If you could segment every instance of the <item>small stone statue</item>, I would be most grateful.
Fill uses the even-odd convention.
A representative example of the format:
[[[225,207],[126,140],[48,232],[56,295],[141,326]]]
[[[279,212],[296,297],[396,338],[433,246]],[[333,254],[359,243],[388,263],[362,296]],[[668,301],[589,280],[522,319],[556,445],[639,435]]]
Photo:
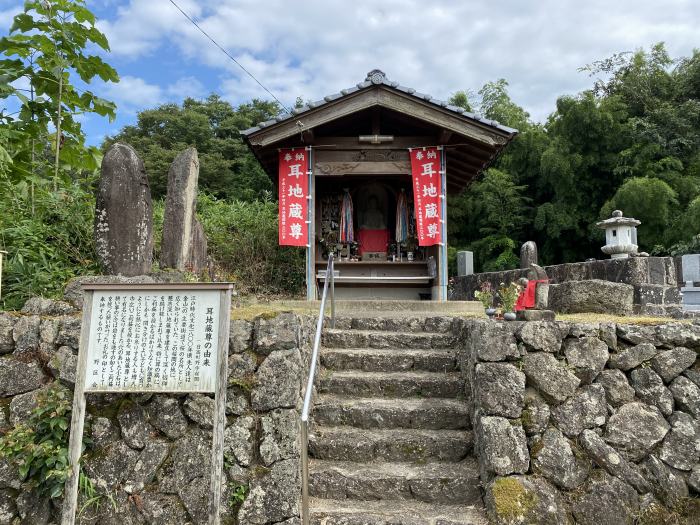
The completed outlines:
[[[384,215],[379,208],[379,203],[377,197],[373,196],[370,196],[367,202],[367,209],[364,211],[360,227],[367,229],[386,229],[386,223]]]
[[[548,310],[549,280],[544,269],[537,264],[531,263],[527,279],[522,278],[519,283],[524,286],[525,294],[519,301],[524,308],[517,311],[518,320],[531,321],[540,320],[553,321],[555,317],[554,311]]]

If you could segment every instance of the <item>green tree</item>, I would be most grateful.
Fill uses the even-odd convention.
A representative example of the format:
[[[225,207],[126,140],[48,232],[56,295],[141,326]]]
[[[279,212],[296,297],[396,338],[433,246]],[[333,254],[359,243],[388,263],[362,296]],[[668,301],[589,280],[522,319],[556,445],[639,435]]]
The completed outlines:
[[[498,79],[497,81],[487,82],[478,92],[481,98],[480,105],[480,110],[482,114],[488,118],[493,119],[508,126],[518,129],[523,129],[527,127],[529,123],[529,115],[524,109],[513,102],[510,97],[507,91],[508,82],[504,79]]]
[[[514,252],[525,221],[528,198],[524,196],[525,187],[516,185],[508,173],[495,169],[488,169],[482,180],[473,184],[469,190],[453,201],[455,206],[448,221],[449,235],[453,241],[474,251],[478,267],[485,271],[508,269],[517,267],[518,259]]]
[[[264,198],[272,191],[272,183],[243,141],[239,132],[279,114],[278,104],[255,99],[236,108],[213,93],[204,100],[187,99],[180,105],[171,103],[161,105],[156,108],[142,111],[138,115],[136,125],[124,127],[117,135],[107,138],[102,146],[104,150],[117,141],[126,142],[135,148],[144,161],[153,195],[158,198],[165,195],[169,165],[178,153],[189,146],[197,147],[200,160],[199,184],[201,189],[218,197],[249,201]]]
[[[96,28],[94,15],[86,8],[84,0],[25,1],[24,12],[16,16],[8,35],[0,39],[0,52],[8,57],[0,61],[0,74],[2,78],[0,98],[9,99],[20,109],[15,115],[0,114],[0,123],[8,129],[8,151],[12,158],[12,170],[16,180],[38,185],[46,180],[49,170],[49,159],[52,158],[54,191],[57,186],[60,171],[93,170],[99,165],[98,149],[86,147],[83,133],[77,116],[86,113],[96,113],[113,119],[115,115],[115,104],[94,95],[91,91],[82,91],[75,87],[73,81],[75,76],[87,84],[98,75],[103,81],[119,81],[116,71],[97,56],[85,53],[93,44],[108,52],[109,46],[106,37]],[[16,85],[29,85],[27,90]]]
[[[116,72],[98,57],[87,53],[92,46],[109,49],[106,37],[95,27],[95,18],[82,0],[55,0],[51,2],[27,1],[23,12],[16,16],[8,35],[0,39],[0,50],[4,57],[0,62],[0,97],[19,110],[11,114],[0,113],[0,248],[9,252],[4,269],[3,304],[9,308],[17,308],[32,295],[54,296],[61,291],[65,281],[79,273],[96,271],[92,232],[94,201],[92,190],[101,155],[97,148],[87,146],[78,117],[87,112],[114,118],[115,104],[75,87],[77,79],[88,83],[97,76],[106,81],[119,81]]]
[[[472,101],[473,95],[470,91],[461,90],[456,92],[448,99],[448,103],[455,106],[463,108],[466,111],[473,111]]]

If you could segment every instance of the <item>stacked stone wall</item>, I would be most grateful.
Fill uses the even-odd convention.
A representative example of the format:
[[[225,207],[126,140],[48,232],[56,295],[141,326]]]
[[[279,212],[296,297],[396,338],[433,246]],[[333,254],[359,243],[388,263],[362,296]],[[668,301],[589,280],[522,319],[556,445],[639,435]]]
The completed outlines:
[[[207,523],[212,436],[213,397],[201,394],[164,395],[160,394],[117,395],[87,395],[86,434],[94,443],[85,453],[82,466],[101,496],[100,504],[86,506],[77,522],[84,524],[162,524]],[[300,487],[298,411],[308,363],[313,326],[312,318],[286,313],[274,317],[232,321],[228,361],[229,385],[227,391],[225,446],[225,481],[222,485],[222,523],[259,524],[298,524]],[[79,312],[72,304],[33,298],[20,313],[0,313],[0,433],[28,419],[40,393],[52,386],[64,389],[72,400],[80,330]],[[19,476],[17,467],[0,459],[0,525],[60,523],[61,500],[38,496]],[[244,502],[233,494],[245,492]],[[81,498],[79,509],[86,502]]]
[[[494,523],[672,523],[700,513],[697,505],[700,489],[700,324],[670,323],[653,326],[607,323],[535,322],[493,322],[485,320],[444,318],[439,322],[451,326],[466,387],[465,406],[471,412],[475,454],[487,508]],[[299,524],[299,412],[315,319],[286,312],[273,317],[231,321],[225,462],[226,482],[222,493],[223,523],[265,525],[278,523]],[[88,395],[87,433],[94,443],[86,453],[83,466],[103,498],[99,506],[87,506],[78,521],[87,524],[144,524],[203,523],[207,520],[213,398],[198,394],[164,395]],[[72,394],[81,321],[76,307],[68,303],[36,299],[29,302],[21,313],[0,313],[0,432],[26,420],[42,391],[54,384]],[[0,524],[47,524],[59,522],[61,501],[38,496],[18,475],[17,467],[0,460]],[[241,487],[248,489],[242,502],[234,494]]]
[[[553,265],[544,268],[550,280],[550,301],[555,309],[565,312],[568,303],[572,301],[570,290],[557,286],[563,283],[586,281],[606,281],[618,285],[605,292],[623,297],[625,305],[603,301],[603,307],[610,313],[628,314],[633,313],[656,315],[682,316],[681,297],[679,287],[681,283],[681,257],[634,257],[623,259],[611,259]],[[514,282],[523,277],[527,277],[528,270],[519,269],[499,272],[487,272],[454,278],[451,296],[451,300],[474,300],[474,292],[480,289],[482,284],[488,282],[495,289],[502,283]]]
[[[469,402],[473,409],[475,444],[487,508],[494,523],[587,524],[614,523],[669,523],[692,522],[700,515],[697,498],[700,486],[700,325],[677,323],[649,326],[602,323],[583,324],[566,322],[503,323],[466,319],[461,325],[463,348],[461,367],[467,381]]]

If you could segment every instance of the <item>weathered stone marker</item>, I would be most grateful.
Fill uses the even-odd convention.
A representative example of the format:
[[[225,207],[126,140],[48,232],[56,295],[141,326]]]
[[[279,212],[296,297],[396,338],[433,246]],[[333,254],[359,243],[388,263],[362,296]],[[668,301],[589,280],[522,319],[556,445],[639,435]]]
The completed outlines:
[[[694,285],[700,280],[700,254],[687,254],[682,256],[682,276],[685,286],[681,287],[683,306],[683,310],[688,311],[700,311],[700,287]]]
[[[198,274],[206,265],[207,243],[203,228],[195,216],[198,184],[199,164],[196,148],[189,148],[177,156],[170,167],[168,175],[168,185],[163,226],[163,236],[161,256],[161,265],[166,268],[173,268],[181,271],[188,270]]]
[[[458,276],[466,276],[474,274],[473,252],[469,251],[457,251],[457,258]]]
[[[536,243],[533,241],[527,241],[521,246],[520,255],[520,269],[530,269],[532,264],[538,264],[538,252]]]
[[[121,143],[116,143],[109,148],[103,159],[96,201],[95,226],[95,236],[97,256],[106,274],[130,276],[142,275],[150,272],[152,264],[153,242],[153,233],[152,204],[149,184],[143,163],[131,146]]]

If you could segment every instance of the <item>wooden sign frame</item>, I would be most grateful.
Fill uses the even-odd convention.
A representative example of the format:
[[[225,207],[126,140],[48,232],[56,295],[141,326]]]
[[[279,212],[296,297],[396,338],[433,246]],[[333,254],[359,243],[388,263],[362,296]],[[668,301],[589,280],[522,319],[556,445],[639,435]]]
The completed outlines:
[[[69,464],[71,468],[64,490],[64,502],[62,512],[62,525],[74,525],[77,507],[81,453],[86,405],[85,390],[88,350],[94,291],[122,292],[137,291],[156,292],[160,293],[189,291],[220,291],[219,300],[216,383],[214,387],[215,394],[209,512],[208,519],[209,525],[219,525],[221,482],[223,474],[223,458],[228,360],[228,352],[231,296],[233,285],[229,283],[149,283],[145,284],[83,284],[84,300],[72,415],[69,445]]]

